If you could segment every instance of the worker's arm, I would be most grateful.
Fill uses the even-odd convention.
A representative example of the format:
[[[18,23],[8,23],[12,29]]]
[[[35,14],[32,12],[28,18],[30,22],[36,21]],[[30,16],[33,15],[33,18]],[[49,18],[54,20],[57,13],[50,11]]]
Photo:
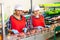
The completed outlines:
[[[11,27],[10,19],[9,19],[6,24],[7,26],[7,28],[8,30],[12,28]]]

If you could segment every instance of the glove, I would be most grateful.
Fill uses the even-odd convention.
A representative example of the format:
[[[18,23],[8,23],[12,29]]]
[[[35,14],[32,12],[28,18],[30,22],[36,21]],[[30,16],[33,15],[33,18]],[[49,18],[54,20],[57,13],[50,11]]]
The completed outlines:
[[[16,31],[18,30],[12,29],[12,31],[14,34],[18,34],[20,32]]]
[[[52,26],[49,25],[45,25],[46,28],[50,28]]]
[[[25,28],[23,30],[25,34],[27,32],[27,28]]]
[[[42,26],[38,26],[37,28],[38,30],[42,30],[43,27]]]

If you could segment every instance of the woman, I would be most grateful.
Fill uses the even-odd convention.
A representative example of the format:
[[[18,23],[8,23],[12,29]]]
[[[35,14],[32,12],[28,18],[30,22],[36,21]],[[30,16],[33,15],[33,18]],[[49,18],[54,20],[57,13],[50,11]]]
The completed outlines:
[[[30,21],[28,21],[29,23],[28,24],[31,29],[31,25],[34,29],[35,28],[41,29],[45,27],[44,17],[40,12],[40,7],[39,6],[35,6],[32,8],[33,14],[32,16],[31,14]]]
[[[23,10],[22,6],[18,5],[16,6],[15,7],[15,13],[11,16],[10,17],[10,23],[11,25],[10,26],[12,30],[12,32],[16,34],[17,33],[19,33],[23,32],[24,28],[26,29],[26,19],[23,15]]]

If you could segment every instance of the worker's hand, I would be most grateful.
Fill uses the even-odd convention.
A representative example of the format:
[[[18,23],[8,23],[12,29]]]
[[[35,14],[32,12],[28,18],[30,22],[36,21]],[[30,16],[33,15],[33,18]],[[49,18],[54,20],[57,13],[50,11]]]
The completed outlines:
[[[27,33],[27,28],[23,28],[24,33]]]
[[[17,30],[13,29],[12,28],[12,32],[15,34],[19,34],[19,32]]]
[[[43,27],[42,26],[38,26],[37,28],[38,30],[42,30]]]

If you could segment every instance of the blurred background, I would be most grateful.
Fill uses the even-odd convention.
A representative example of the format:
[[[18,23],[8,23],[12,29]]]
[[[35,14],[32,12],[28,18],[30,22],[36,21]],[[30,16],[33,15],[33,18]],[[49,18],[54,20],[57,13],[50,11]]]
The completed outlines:
[[[1,30],[2,26],[1,24],[2,20],[1,16],[2,14],[2,10],[1,12],[2,8],[2,3],[3,1],[4,9],[4,19],[5,23],[6,23],[10,16],[11,15],[14,13],[14,6],[18,4],[23,6],[24,7],[25,15],[25,16],[27,19],[29,15],[30,17],[31,11],[30,12],[31,6],[31,0],[3,0],[5,1],[0,0],[0,34],[1,32],[2,28]],[[60,15],[60,0],[32,0],[32,6],[36,5],[40,6],[41,9],[40,9],[45,18],[49,18],[56,17],[56,16]],[[45,21],[47,25],[50,25],[50,19],[48,22],[47,20]],[[5,24],[5,26],[6,26],[6,25]]]

